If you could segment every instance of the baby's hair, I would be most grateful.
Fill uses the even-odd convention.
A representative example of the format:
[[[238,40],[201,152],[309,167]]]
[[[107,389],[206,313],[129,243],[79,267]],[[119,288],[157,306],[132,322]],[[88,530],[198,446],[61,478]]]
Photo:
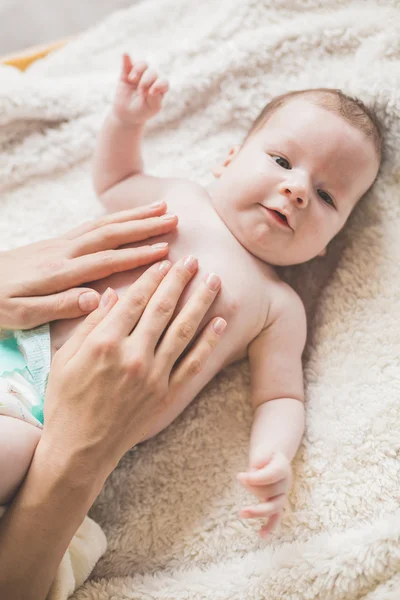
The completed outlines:
[[[333,88],[311,88],[302,90],[288,92],[275,97],[265,106],[253,123],[244,141],[246,141],[252,133],[264,126],[273,113],[280,108],[290,100],[296,97],[309,96],[311,101],[331,112],[337,114],[358,130],[364,133],[367,138],[371,139],[373,144],[380,164],[382,159],[383,137],[382,128],[377,116],[372,109],[368,108],[360,99],[346,95],[342,90]]]

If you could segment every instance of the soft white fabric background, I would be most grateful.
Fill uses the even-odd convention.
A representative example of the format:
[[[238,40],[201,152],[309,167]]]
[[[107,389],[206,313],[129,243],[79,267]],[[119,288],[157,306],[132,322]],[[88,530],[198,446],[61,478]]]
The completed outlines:
[[[273,96],[286,90],[327,85],[359,96],[376,110],[384,125],[388,144],[379,181],[360,204],[324,259],[282,271],[305,300],[309,319],[309,337],[304,359],[307,396],[307,430],[295,463],[295,482],[283,526],[266,542],[257,537],[259,522],[241,522],[236,513],[248,497],[234,478],[246,465],[251,414],[246,362],[225,370],[166,431],[127,454],[110,477],[91,514],[107,534],[109,547],[90,580],[74,596],[74,600],[115,599],[209,600],[252,599],[394,600],[400,593],[399,425],[400,421],[399,185],[400,97],[400,8],[396,0],[376,2],[302,0],[254,1],[206,0],[198,5],[179,0],[146,1],[124,12],[119,13],[22,76],[10,69],[0,69],[0,215],[0,241],[4,248],[61,232],[101,211],[91,188],[89,161],[104,112],[112,96],[122,50],[146,58],[170,78],[171,88],[163,111],[149,128],[145,146],[146,165],[151,173],[189,176],[200,182],[208,182],[210,165],[243,136],[261,107]]]

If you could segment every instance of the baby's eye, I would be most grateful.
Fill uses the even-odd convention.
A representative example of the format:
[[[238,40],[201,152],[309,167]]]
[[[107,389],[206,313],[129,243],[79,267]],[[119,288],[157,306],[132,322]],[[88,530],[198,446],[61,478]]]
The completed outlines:
[[[333,207],[335,207],[335,205],[331,196],[326,192],[322,190],[317,190],[320,196],[324,201],[325,202]]]
[[[271,155],[273,159],[276,158],[280,159],[279,160],[284,162],[284,163],[289,166],[285,167],[285,166],[281,164],[276,161],[278,165],[279,163],[283,168],[290,169],[291,169],[290,163],[284,158],[278,155]]]

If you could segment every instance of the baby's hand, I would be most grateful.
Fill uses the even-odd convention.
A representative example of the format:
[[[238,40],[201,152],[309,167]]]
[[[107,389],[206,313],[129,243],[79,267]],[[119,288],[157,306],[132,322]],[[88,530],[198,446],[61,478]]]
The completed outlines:
[[[281,516],[292,481],[292,471],[290,463],[282,453],[267,454],[264,458],[259,458],[256,463],[250,466],[250,470],[245,473],[240,473],[236,476],[243,487],[255,495],[263,502],[257,505],[243,508],[239,514],[242,518],[268,518],[267,523],[261,528],[260,533],[261,537],[265,537],[277,524]]]
[[[149,119],[155,115],[160,111],[163,99],[165,94],[168,90],[168,82],[164,79],[160,79],[155,71],[149,68],[145,62],[141,61],[137,61],[133,64],[128,54],[124,54],[123,59],[122,70],[114,102],[114,114],[122,121],[129,124],[136,125],[144,124]]]

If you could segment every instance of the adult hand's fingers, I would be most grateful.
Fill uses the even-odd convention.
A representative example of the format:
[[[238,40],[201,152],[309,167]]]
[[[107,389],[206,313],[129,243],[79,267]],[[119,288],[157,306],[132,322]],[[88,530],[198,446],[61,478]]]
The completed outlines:
[[[171,267],[170,261],[163,261],[146,270],[129,288],[114,308],[104,320],[98,330],[99,335],[104,335],[109,338],[120,339],[129,335],[138,322],[150,299],[166,274]],[[139,347],[137,349],[142,351],[143,347],[139,340],[135,340]]]
[[[193,338],[202,320],[219,292],[221,282],[219,277],[211,272],[202,282],[189,299],[178,315],[174,319],[161,342],[157,352],[160,361],[166,371],[170,372],[173,366],[182,353]],[[152,340],[155,348],[158,338]],[[208,345],[206,339],[204,347],[204,350]],[[156,300],[156,293],[152,301]]]
[[[62,347],[62,351],[70,357],[74,355],[77,352],[89,335],[101,322],[111,310],[118,300],[118,296],[115,290],[108,288],[102,297],[98,308],[88,315],[84,321],[78,326],[73,334]]]
[[[203,369],[208,359],[219,342],[227,324],[225,320],[218,317],[208,324],[196,341],[194,345],[172,373],[170,380],[170,392],[172,395],[179,390],[180,386],[184,385],[189,381]]]
[[[45,296],[37,296],[14,298],[15,309],[13,312],[13,319],[9,326],[15,329],[26,329],[35,327],[43,323],[57,319],[73,318],[82,317],[97,308],[100,300],[100,296],[96,291],[86,288],[75,288],[66,291]]]
[[[114,213],[103,215],[97,219],[88,221],[69,231],[60,237],[64,239],[75,239],[89,232],[96,230],[114,223],[120,223],[138,220],[161,215],[165,213],[167,208],[165,202],[160,202],[153,205],[145,206],[141,206],[133,209],[125,210]]]
[[[163,258],[168,252],[168,245],[162,247],[146,245],[135,248],[124,248],[112,250],[108,250],[75,258],[61,271],[53,273],[51,278],[48,279],[53,288],[57,290],[75,286],[82,282],[95,280],[104,278],[114,273],[120,272],[142,266]]]
[[[97,291],[85,287],[83,288],[72,288],[66,291],[47,295],[16,297],[8,301],[10,314],[6,322],[3,326],[9,329],[29,329],[50,321],[64,319],[81,317],[87,315],[98,307],[101,298]],[[108,265],[95,265],[93,269],[90,265],[86,268],[92,275],[97,269],[98,279],[119,270],[123,270],[123,264],[132,264],[130,257],[122,257],[120,261],[112,262]],[[159,254],[166,254],[161,250],[154,251],[146,247],[136,249],[138,253],[134,257],[134,266],[140,266],[148,263],[150,258],[156,260]],[[64,277],[64,285],[67,285],[68,278]],[[53,280],[53,286],[61,286]]]
[[[157,261],[166,256],[168,252],[168,245],[161,246],[149,245],[136,248],[127,248],[125,244],[143,239],[146,231],[151,237],[173,231],[177,224],[177,218],[167,220],[159,218],[166,210],[166,203],[161,203],[156,207],[145,207],[105,216],[67,233],[63,236],[41,241],[8,251],[0,252],[0,274],[2,282],[2,293],[0,297],[0,326],[6,328],[21,328],[26,329],[57,318],[71,318],[86,314],[90,309],[89,305],[83,306],[79,303],[83,298],[79,290],[72,289],[91,281],[105,277],[114,273],[132,269]],[[149,218],[150,224],[143,225],[143,219]],[[93,306],[96,306],[96,298],[92,297]],[[104,249],[107,244],[115,249]],[[85,301],[90,298],[85,294]]]
[[[153,353],[157,344],[173,315],[180,297],[185,287],[192,278],[198,267],[197,258],[189,256],[175,263],[168,275],[154,294],[149,303],[133,334],[131,343],[137,344],[137,339],[142,340],[141,345]],[[176,341],[173,337],[168,343],[175,348]],[[177,355],[181,354],[182,349]]]
[[[72,253],[72,258],[105,250],[140,241],[170,232],[173,229],[172,224],[175,226],[177,222],[177,216],[162,215],[152,218],[123,222],[111,223],[86,233],[73,240]]]

